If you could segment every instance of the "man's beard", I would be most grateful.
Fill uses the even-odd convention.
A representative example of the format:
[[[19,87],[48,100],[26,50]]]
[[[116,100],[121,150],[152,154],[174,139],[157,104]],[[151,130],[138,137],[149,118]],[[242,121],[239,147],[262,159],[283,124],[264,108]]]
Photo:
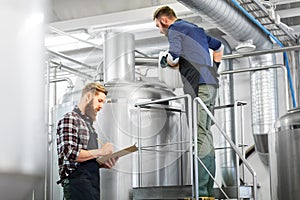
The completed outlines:
[[[94,121],[96,120],[96,117],[97,113],[93,107],[93,100],[91,100],[86,106],[85,110],[85,114]]]

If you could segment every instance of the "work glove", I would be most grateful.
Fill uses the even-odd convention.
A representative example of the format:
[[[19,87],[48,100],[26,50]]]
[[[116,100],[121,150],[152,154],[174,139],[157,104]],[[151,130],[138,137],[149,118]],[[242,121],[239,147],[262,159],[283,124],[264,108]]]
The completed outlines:
[[[167,67],[171,65],[168,65],[167,59],[168,55],[169,54],[167,54],[163,56],[162,56],[160,61],[160,65],[162,68],[166,68]]]
[[[219,77],[220,75],[218,73],[218,69],[220,65],[220,62],[213,61],[213,70],[214,68],[213,73],[214,71],[213,75],[216,77]]]
[[[213,61],[213,66],[216,72],[217,70],[218,72],[219,65],[220,67],[220,62]]]

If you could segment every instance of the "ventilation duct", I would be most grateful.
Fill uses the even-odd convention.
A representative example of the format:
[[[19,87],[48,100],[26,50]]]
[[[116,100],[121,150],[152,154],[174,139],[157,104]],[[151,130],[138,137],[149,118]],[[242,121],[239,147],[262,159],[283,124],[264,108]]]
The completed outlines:
[[[200,1],[194,0],[177,0],[182,4],[199,13],[206,20],[218,26],[222,31],[231,36],[238,41],[241,42],[252,40],[257,50],[269,49],[273,47],[267,35],[245,16],[229,2],[224,0],[204,0]],[[278,99],[277,95],[277,91],[274,86],[276,79],[276,70],[266,70],[264,71],[260,71],[252,72],[250,76],[251,82],[252,110],[252,124],[255,141],[256,150],[266,156],[268,146],[267,139],[263,139],[266,135],[271,127],[271,124],[275,121],[278,111],[277,103]],[[274,56],[270,55],[264,55],[250,58],[250,67],[268,66],[275,63]],[[267,163],[267,160],[265,156],[261,156],[262,162]],[[259,81],[263,81],[263,84],[259,84]],[[269,94],[268,98],[265,97]]]

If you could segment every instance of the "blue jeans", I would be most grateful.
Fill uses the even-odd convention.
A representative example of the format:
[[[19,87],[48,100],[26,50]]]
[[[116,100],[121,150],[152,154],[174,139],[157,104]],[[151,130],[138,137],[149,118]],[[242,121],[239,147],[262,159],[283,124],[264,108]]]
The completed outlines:
[[[213,136],[210,130],[211,126],[211,119],[202,107],[199,104],[198,111],[198,136],[197,134],[198,140],[197,142],[198,146],[198,156],[212,175],[215,176],[215,154],[213,140]],[[214,197],[213,188],[214,182],[213,180],[199,162],[198,167],[199,191],[199,195],[202,197]],[[212,85],[199,85],[198,96],[204,103],[210,111],[212,113],[214,113],[214,108],[217,91],[216,87]]]
[[[214,181],[207,172],[202,165],[198,161],[198,186],[199,196],[202,197],[214,197],[214,191],[213,189]],[[205,166],[209,171],[212,175],[214,178],[215,176],[215,167],[216,169],[215,160],[215,156],[212,156],[208,155],[202,158],[201,159],[201,160]]]

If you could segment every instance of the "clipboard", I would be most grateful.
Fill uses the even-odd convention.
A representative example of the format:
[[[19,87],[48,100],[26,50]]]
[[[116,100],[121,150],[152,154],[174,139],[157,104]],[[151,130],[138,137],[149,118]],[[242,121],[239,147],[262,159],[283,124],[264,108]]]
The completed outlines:
[[[132,153],[138,150],[138,148],[135,143],[134,145],[127,147],[111,154],[104,156],[99,157],[95,160],[100,164],[101,164],[105,163],[108,160],[112,158],[121,157]]]

